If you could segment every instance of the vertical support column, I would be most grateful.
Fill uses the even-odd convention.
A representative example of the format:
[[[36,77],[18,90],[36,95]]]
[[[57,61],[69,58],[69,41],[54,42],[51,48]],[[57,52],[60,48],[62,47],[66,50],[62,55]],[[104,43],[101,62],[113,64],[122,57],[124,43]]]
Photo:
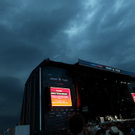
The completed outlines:
[[[79,110],[79,98],[78,85],[76,80],[76,88],[77,100],[77,110]]]
[[[42,112],[41,107],[41,66],[39,69],[39,129],[41,132],[42,128],[42,123],[41,114],[42,116],[41,110]]]

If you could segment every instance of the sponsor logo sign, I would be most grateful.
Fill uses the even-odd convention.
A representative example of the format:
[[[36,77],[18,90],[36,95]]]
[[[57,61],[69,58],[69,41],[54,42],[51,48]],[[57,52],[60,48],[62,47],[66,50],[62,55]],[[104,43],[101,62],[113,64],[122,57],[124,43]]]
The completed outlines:
[[[98,64],[86,61],[82,60],[79,59],[79,64],[82,65],[96,68],[105,70],[114,72],[118,73],[122,73],[122,70],[115,68],[111,67]]]
[[[121,70],[107,66],[104,66],[105,69],[111,71],[121,73]]]
[[[57,81],[68,82],[68,79],[64,78],[57,77],[59,78],[55,77],[50,77],[50,80],[53,81]]]

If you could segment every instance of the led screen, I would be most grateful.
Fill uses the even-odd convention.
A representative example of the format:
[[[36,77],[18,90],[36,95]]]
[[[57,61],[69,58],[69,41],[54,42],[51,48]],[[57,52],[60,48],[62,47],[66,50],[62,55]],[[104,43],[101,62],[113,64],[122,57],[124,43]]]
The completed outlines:
[[[51,100],[52,106],[72,106],[71,97],[70,93],[70,89],[68,88],[60,88],[52,87],[50,88],[51,96]]]
[[[131,93],[134,103],[135,101],[135,93]]]

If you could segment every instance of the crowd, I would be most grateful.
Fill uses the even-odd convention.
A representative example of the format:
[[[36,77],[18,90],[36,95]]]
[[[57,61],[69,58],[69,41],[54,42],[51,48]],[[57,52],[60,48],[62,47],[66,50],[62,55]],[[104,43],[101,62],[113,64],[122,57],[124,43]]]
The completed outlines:
[[[93,124],[88,122],[89,123],[85,123],[84,119],[82,115],[78,113],[71,115],[68,121],[69,128],[68,130],[60,131],[54,134],[47,134],[50,135],[135,135],[135,122],[134,120],[120,121],[116,122],[102,123]]]

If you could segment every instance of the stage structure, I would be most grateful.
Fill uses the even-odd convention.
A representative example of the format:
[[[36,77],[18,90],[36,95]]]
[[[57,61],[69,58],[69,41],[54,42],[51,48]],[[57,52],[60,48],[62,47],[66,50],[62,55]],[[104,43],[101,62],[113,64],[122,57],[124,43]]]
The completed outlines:
[[[70,115],[76,112],[78,112],[82,114],[86,120],[95,120],[97,117],[104,118],[107,116],[116,116],[124,118],[131,118],[135,116],[134,111],[135,113],[135,73],[119,69],[90,62],[79,59],[77,63],[73,64],[67,64],[59,62],[55,62],[48,59],[45,59],[42,63],[37,66],[32,72],[26,82],[25,85],[20,122],[20,125],[30,125],[30,133],[33,134],[54,132],[60,130],[64,130],[68,128],[67,122]]]

